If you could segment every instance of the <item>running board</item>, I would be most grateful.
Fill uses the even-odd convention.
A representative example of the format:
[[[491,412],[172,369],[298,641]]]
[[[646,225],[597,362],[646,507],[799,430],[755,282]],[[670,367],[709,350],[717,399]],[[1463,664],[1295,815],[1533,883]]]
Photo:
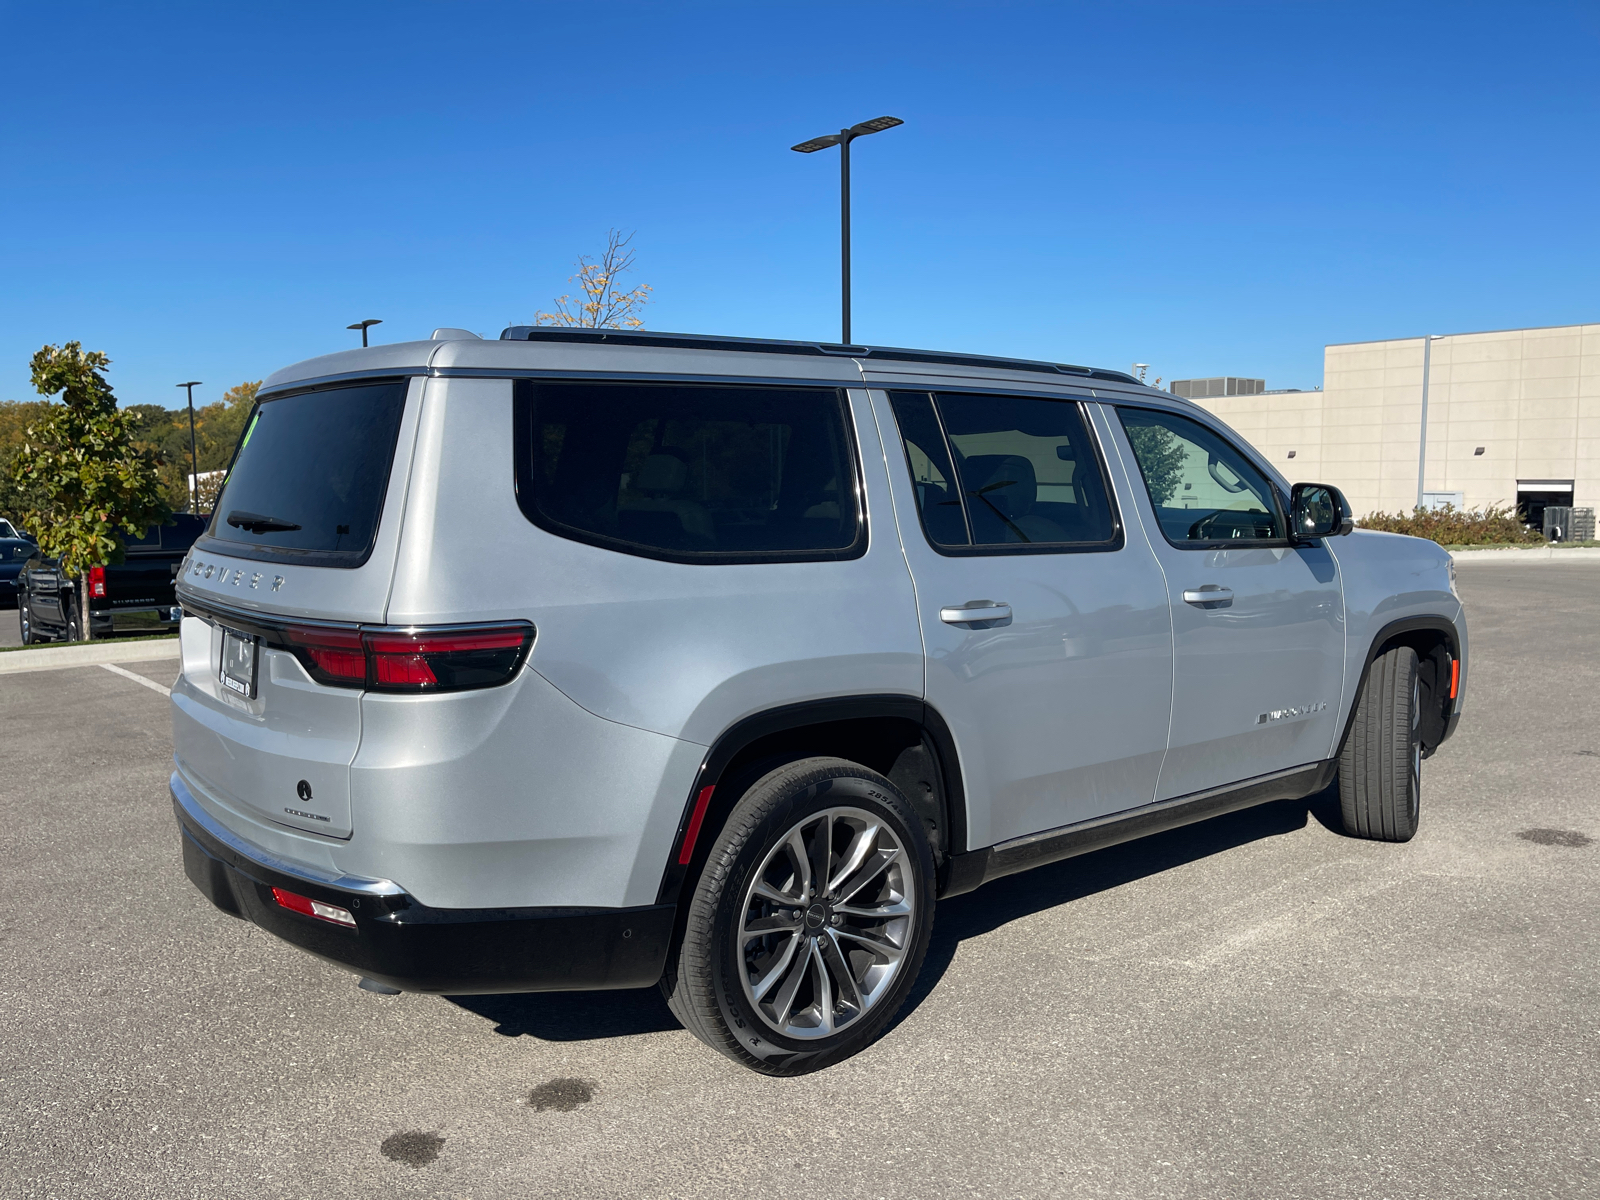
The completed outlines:
[[[1318,793],[1333,781],[1338,761],[1328,760],[1261,776],[1222,788],[1186,795],[1027,836],[948,858],[943,874],[940,899],[972,891],[988,881],[1239,810],[1280,800],[1301,799]]]

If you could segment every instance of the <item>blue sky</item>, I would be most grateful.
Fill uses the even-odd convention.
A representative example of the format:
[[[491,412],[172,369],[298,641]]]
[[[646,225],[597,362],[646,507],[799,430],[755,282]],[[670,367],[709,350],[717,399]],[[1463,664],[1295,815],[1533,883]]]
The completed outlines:
[[[124,402],[178,403],[177,380],[204,379],[197,402],[296,360],[354,344],[347,323],[377,316],[376,341],[407,340],[451,324],[494,335],[565,292],[576,254],[598,249],[609,226],[637,232],[638,281],[653,285],[652,329],[837,339],[837,153],[791,154],[790,144],[883,113],[908,122],[855,149],[856,340],[1128,367],[1136,359],[1167,379],[1226,373],[1265,376],[1270,388],[1319,385],[1325,342],[1600,320],[1599,6],[1522,3],[567,5],[471,3],[77,4],[2,2],[0,16],[0,399],[31,399],[26,360],[41,344],[76,339],[113,357],[112,381]]]

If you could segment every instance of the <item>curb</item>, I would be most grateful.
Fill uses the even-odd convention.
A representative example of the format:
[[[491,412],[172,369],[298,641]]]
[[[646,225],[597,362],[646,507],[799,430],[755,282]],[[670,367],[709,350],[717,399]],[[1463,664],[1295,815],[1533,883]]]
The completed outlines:
[[[1488,563],[1504,565],[1515,565],[1541,562],[1600,563],[1600,547],[1577,547],[1564,549],[1545,547],[1468,550],[1448,552],[1456,564]]]
[[[64,669],[112,663],[175,659],[179,657],[179,642],[176,636],[170,640],[119,643],[114,642],[92,643],[85,645],[53,646],[11,651],[0,655],[0,675],[5,674]]]

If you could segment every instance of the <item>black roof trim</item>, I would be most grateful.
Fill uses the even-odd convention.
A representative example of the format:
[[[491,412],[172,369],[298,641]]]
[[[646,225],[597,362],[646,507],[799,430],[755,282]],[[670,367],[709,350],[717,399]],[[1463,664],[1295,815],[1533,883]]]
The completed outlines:
[[[511,326],[503,331],[499,340],[519,340],[796,354],[802,355],[863,358],[997,368],[1058,374],[1138,385],[1139,381],[1126,373],[1083,366],[989,356],[898,348],[694,334],[561,327]]]

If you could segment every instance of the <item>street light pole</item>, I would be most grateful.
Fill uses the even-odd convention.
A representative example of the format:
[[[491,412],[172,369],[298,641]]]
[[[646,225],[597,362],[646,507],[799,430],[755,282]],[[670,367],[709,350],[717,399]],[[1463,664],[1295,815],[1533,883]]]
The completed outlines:
[[[190,514],[198,514],[198,479],[195,422],[192,393],[192,387],[201,385],[201,381],[188,381],[174,386],[187,389],[191,448]]]
[[[900,118],[883,116],[843,129],[838,133],[812,139],[791,147],[793,151],[809,154],[837,144],[841,151],[841,292],[842,344],[851,345],[851,252],[850,229],[850,144],[855,138],[883,131],[904,124]]]
[[[367,319],[346,327],[350,330],[360,330],[362,337],[362,343],[364,349],[368,346],[368,327],[384,322],[380,319]]]

